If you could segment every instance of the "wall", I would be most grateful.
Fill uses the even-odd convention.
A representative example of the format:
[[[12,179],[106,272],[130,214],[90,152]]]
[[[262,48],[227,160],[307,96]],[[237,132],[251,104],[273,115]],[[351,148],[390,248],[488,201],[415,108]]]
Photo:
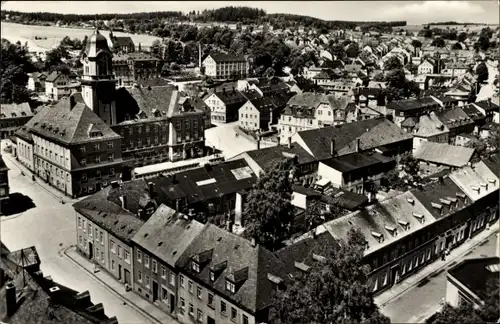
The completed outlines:
[[[206,105],[210,108],[211,112],[211,117],[212,121],[217,122],[225,122],[226,120],[226,106],[214,93],[204,100],[204,101]]]
[[[29,143],[18,137],[17,138],[17,156],[20,162],[33,172],[34,168],[33,145]]]
[[[291,203],[292,205],[300,208],[305,210],[307,207],[307,196],[303,194],[297,192],[293,192],[291,198]]]
[[[239,110],[239,117],[238,122],[239,126],[245,129],[250,130],[259,130],[264,125],[260,125],[260,113],[250,101],[247,101]]]
[[[342,172],[340,172],[332,168],[321,162],[320,162],[318,166],[318,175],[321,179],[325,178],[331,181],[332,185],[337,188],[342,188],[343,184]]]

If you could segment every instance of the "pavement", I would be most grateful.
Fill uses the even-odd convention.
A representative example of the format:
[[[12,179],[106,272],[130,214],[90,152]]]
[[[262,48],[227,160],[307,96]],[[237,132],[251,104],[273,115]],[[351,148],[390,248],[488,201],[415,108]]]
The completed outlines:
[[[494,256],[496,251],[496,236],[499,232],[499,222],[497,221],[494,225],[478,234],[450,252],[445,261],[438,260],[424,268],[419,272],[399,283],[391,289],[383,292],[375,297],[374,300],[384,314],[390,318],[392,323],[422,323],[433,314],[441,309],[442,305],[442,299],[446,294],[446,282],[447,270],[465,259],[470,258],[490,256]]]
[[[23,167],[8,153],[2,155],[9,170],[9,178],[11,193],[18,193],[30,198],[34,207],[12,215],[0,217],[0,240],[12,251],[31,246],[35,246],[41,259],[41,269],[45,276],[51,276],[59,283],[80,292],[88,290],[93,303],[102,303],[107,316],[111,317],[116,316],[121,324],[157,323],[136,308],[144,308],[147,313],[154,316],[153,310],[142,304],[143,300],[132,300],[138,307],[131,305],[130,301],[124,303],[123,297],[120,290],[113,291],[95,276],[84,269],[68,257],[64,252],[75,243],[75,212],[69,198],[67,203],[62,204],[60,200],[61,193],[43,183],[38,178],[35,184]],[[164,323],[177,323],[172,320],[166,321],[160,320]],[[26,175],[21,175],[22,170]]]
[[[257,142],[249,137],[251,136],[242,135],[241,131],[238,130],[238,122],[233,122],[224,124],[214,123],[215,127],[205,130],[206,146],[214,147],[222,151],[225,158],[228,159],[247,151],[257,149]],[[275,143],[265,142],[261,141],[261,148],[275,146]],[[241,134],[236,138],[236,133]]]

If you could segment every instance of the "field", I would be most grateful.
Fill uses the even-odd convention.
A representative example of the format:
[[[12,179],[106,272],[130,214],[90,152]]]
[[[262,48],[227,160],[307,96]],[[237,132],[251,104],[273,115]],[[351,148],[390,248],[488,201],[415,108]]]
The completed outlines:
[[[24,25],[6,22],[1,22],[1,38],[5,38],[11,42],[15,42],[19,41],[23,44],[27,42],[30,51],[43,52],[57,46],[64,37],[76,38],[83,39],[86,35],[90,36],[93,31],[90,29],[85,29],[69,28],[50,26],[44,26]],[[119,32],[114,32],[115,36],[131,36],[136,46],[140,43],[142,46],[149,47],[155,39],[159,39],[158,37],[147,35],[135,35]],[[107,38],[109,44],[109,38],[108,31],[102,31],[102,34]],[[35,36],[41,37],[47,39],[35,40]]]
[[[468,26],[460,25],[431,25],[431,29],[434,28],[445,29],[449,28],[450,29],[455,29],[460,30],[469,29],[469,31],[479,32],[484,28],[489,26],[489,27],[494,29],[498,26],[496,25],[466,25]],[[417,32],[421,30],[422,30],[425,25],[406,25],[408,26],[397,27],[393,28],[397,30],[401,29],[406,30],[412,32]]]

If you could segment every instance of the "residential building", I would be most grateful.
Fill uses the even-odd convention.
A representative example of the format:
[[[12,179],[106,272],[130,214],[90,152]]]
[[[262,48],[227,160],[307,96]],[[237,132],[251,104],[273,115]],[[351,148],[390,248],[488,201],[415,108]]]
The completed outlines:
[[[119,179],[122,165],[121,150],[121,138],[92,111],[86,106],[80,93],[76,93],[69,98],[61,99],[55,106],[41,110],[30,122],[28,126],[33,140],[33,172],[66,195],[76,197],[97,191],[114,181]],[[32,145],[22,136],[18,137],[27,144]]]
[[[405,120],[401,125],[402,129],[406,130],[413,135],[413,150],[417,150],[423,141],[448,144],[449,142],[449,130],[444,123],[441,122],[434,111],[433,111],[428,114],[419,116],[418,119],[414,117],[410,117]],[[410,126],[412,125],[407,122],[416,119],[417,121],[414,126]]]
[[[474,123],[474,128],[473,133],[475,134],[479,134],[480,130],[480,128],[492,121],[490,120],[491,117],[487,119],[486,115],[481,112],[474,104],[469,104],[462,107],[461,106],[462,109],[466,114]]]
[[[0,104],[0,140],[10,138],[8,137],[13,136],[17,129],[18,129],[24,125],[33,117],[33,113],[30,106],[28,102],[17,104]]]
[[[303,74],[304,78],[312,80],[313,78],[324,70],[326,70],[326,68],[318,67],[309,67],[311,68],[304,67],[304,69]]]
[[[270,97],[262,97],[260,98],[254,98],[248,101],[239,108],[239,113],[238,124],[240,127],[249,131],[258,131],[262,130],[265,131],[269,130],[273,120],[278,120],[273,116],[279,113],[277,109]]]
[[[81,85],[76,83],[71,83],[69,77],[65,74],[58,71],[54,71],[46,77],[45,82],[45,95],[49,98],[56,101],[63,97],[68,96],[72,93],[77,91]]]
[[[379,88],[371,88],[365,87],[361,88],[359,87],[353,89],[354,97],[354,103],[362,107],[381,107],[385,106],[386,102],[384,92],[383,94],[383,89]]]
[[[209,54],[203,61],[202,65],[205,69],[205,75],[218,79],[228,79],[233,77],[244,78],[248,75],[249,71],[249,64],[245,57],[239,56],[235,56],[227,54],[218,53],[216,54]]]
[[[466,147],[447,144],[448,143],[439,143],[427,141],[423,141],[415,151],[413,155],[418,161],[440,166],[446,166],[452,168],[459,168],[468,165],[473,157],[477,155],[474,149]]]
[[[205,141],[204,132],[206,111],[199,109],[199,103],[191,99],[172,87],[151,87],[145,88],[133,87],[129,89],[118,89],[116,103],[121,108],[116,117],[117,123],[111,127],[123,137],[121,151],[122,149],[124,159],[134,166],[140,166],[168,161],[174,161],[201,156],[205,156]]]
[[[393,158],[386,157],[379,153],[363,153],[359,151],[359,142],[358,149],[355,153],[330,158],[319,162],[318,169],[318,179],[327,179],[334,187],[361,194],[365,194],[365,185],[367,181],[371,181],[376,184],[380,185],[380,180],[386,173],[395,168],[396,164]],[[334,150],[331,156],[335,156],[335,145],[333,141],[332,149]]]
[[[27,124],[19,128],[15,133],[16,150],[15,154],[17,159],[30,170],[34,171],[34,159],[33,142],[33,138],[30,129],[33,127],[34,121],[30,120]]]
[[[0,214],[2,211],[2,205],[4,205],[7,201],[9,197],[10,190],[9,189],[8,169],[3,159],[1,153],[0,155]]]
[[[500,106],[492,101],[491,98],[486,100],[478,102],[473,103],[472,105],[474,105],[482,114],[486,116],[486,123],[493,121],[493,118],[496,111],[497,115],[499,110],[500,110]]]
[[[129,36],[120,36],[118,37],[113,35],[112,30],[109,34],[109,38],[112,44],[112,48],[114,52],[121,53],[126,53],[124,54],[135,52],[135,45],[131,37]]]
[[[392,112],[393,118],[394,123],[400,127],[404,120],[410,117],[414,117],[418,118],[422,115],[427,114],[440,108],[440,104],[430,96],[428,97],[423,97],[416,99],[405,100],[397,101],[390,101],[387,105],[388,112]]]
[[[179,297],[178,314],[179,321],[183,323],[189,323],[193,321],[207,323],[225,323],[251,324],[264,322],[268,321],[268,310],[272,303],[273,290],[286,283],[289,279],[284,275],[286,267],[277,257],[260,245],[219,228],[212,224],[206,224],[203,230],[189,245],[176,263],[179,270],[179,280],[178,293]]]
[[[45,93],[45,81],[47,77],[48,73],[44,72],[35,72],[27,74],[29,76],[27,88],[32,91],[39,93]]]
[[[299,132],[292,136],[292,141],[298,144],[319,161],[329,159],[336,156],[340,156],[355,153],[357,149],[361,151],[368,151],[373,150],[386,156],[397,158],[402,155],[411,152],[412,146],[413,136],[405,132],[385,118],[377,118],[339,125],[303,131]],[[332,142],[334,148],[332,157]]]
[[[79,252],[122,283],[134,288],[135,282],[134,278],[133,245],[131,240],[144,223],[154,212],[157,206],[149,194],[149,187],[143,179],[121,183],[115,182],[111,185],[96,193],[81,200],[74,204],[76,224],[76,245]]]
[[[146,53],[138,52],[127,52],[114,55],[112,59],[114,76],[117,81],[118,86],[131,86],[135,83],[141,80],[145,80],[155,78],[159,78],[161,73],[161,61],[158,59]]]
[[[458,77],[465,74],[469,70],[469,66],[466,64],[459,62],[452,62],[445,64],[445,68],[441,71],[441,73],[446,75],[450,75],[453,77]]]
[[[179,297],[177,292],[179,288],[178,271],[176,263],[191,243],[203,229],[203,225],[183,214],[177,212],[173,209],[162,204],[137,232],[133,237],[134,249],[133,253],[135,292],[154,304],[175,318],[179,309]]]
[[[455,307],[459,307],[464,304],[470,304],[475,308],[483,306],[489,295],[488,286],[494,287],[499,285],[500,259],[497,255],[495,257],[467,259],[462,261],[448,270],[446,286],[446,302]]]
[[[222,92],[215,92],[207,96],[204,100],[205,104],[211,109],[211,117],[213,122],[226,123],[233,122],[238,120],[239,109],[249,100],[261,97],[261,95],[256,91],[243,92],[237,91],[235,87],[232,88],[234,89],[226,91],[226,88],[222,88]]]
[[[436,72],[436,67],[434,61],[429,59],[425,59],[423,62],[418,65],[417,71],[418,75],[427,74],[432,74]]]
[[[474,131],[474,122],[464,111],[460,106],[455,108],[447,109],[436,113],[437,118],[448,128],[449,132],[448,136],[450,144],[455,145],[457,135],[464,134],[472,134]]]
[[[337,98],[332,95],[328,95],[306,92],[294,96],[290,99],[278,122],[278,127],[280,134],[281,140],[284,144],[291,137],[298,132],[310,129],[314,129],[345,123],[346,119],[346,110],[348,103],[347,97],[341,98]]]

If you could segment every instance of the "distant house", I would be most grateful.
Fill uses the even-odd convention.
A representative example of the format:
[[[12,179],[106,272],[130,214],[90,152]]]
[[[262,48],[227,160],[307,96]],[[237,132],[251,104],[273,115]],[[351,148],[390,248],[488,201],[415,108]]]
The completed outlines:
[[[79,84],[72,84],[70,81],[68,76],[62,72],[54,71],[45,79],[45,92],[46,96],[53,100],[57,101],[63,97],[68,96],[73,92],[76,92],[80,86]]]
[[[418,73],[418,75],[427,74],[431,74],[435,72],[435,65],[432,60],[431,62],[428,58],[421,63],[420,64],[417,69]]]
[[[117,82],[118,86],[130,86],[137,82],[142,80],[157,79],[160,77],[161,69],[161,64],[160,60],[146,53],[128,52],[130,53],[122,53],[114,55],[112,59],[113,67],[113,73]]]
[[[27,88],[32,91],[39,93],[40,92],[45,92],[45,81],[47,77],[47,74],[43,72],[34,72],[30,74],[28,74],[29,76]]]
[[[456,145],[456,137],[461,134],[472,134],[474,130],[475,125],[473,120],[464,112],[462,108],[457,107],[455,108],[449,109],[442,111],[436,113],[438,118],[449,130],[449,143],[455,145]]]
[[[414,154],[416,160],[440,166],[445,166],[453,168],[459,168],[468,164],[471,160],[475,153],[475,149],[461,146],[450,145],[445,143],[426,142],[422,142],[416,150]]]
[[[0,104],[0,139],[5,139],[13,135],[18,129],[24,125],[33,117],[33,113],[28,102],[17,104]]]
[[[210,108],[212,121],[215,122],[227,123],[237,121],[238,117],[239,109],[250,99],[261,97],[259,93],[255,91],[242,93],[233,87],[234,89],[226,91],[226,87],[222,89],[222,91],[213,93],[207,96],[204,100],[205,104]]]
[[[244,129],[253,131],[260,130],[269,130],[271,124],[273,119],[273,114],[277,114],[276,107],[273,103],[270,97],[261,97],[259,98],[254,98],[247,101],[243,106],[239,108],[239,114],[238,123],[240,127]]]
[[[249,71],[249,64],[245,57],[241,56],[235,56],[227,54],[218,53],[216,54],[211,54],[206,57],[202,64],[205,69],[205,75],[215,78],[220,79],[228,79],[232,77],[244,78],[248,75]]]
[[[111,41],[113,50],[116,52],[129,53],[135,52],[135,45],[131,37],[127,36],[119,36],[121,37],[114,36],[112,32],[110,32],[109,37]]]
[[[449,130],[444,123],[439,120],[434,112],[431,112],[427,115],[423,115],[417,118],[411,117],[406,120],[402,123],[401,127],[413,135],[413,150],[417,149],[422,142],[426,141],[438,143],[449,143]],[[411,127],[407,127],[406,122],[411,119],[415,119],[415,126]]]

